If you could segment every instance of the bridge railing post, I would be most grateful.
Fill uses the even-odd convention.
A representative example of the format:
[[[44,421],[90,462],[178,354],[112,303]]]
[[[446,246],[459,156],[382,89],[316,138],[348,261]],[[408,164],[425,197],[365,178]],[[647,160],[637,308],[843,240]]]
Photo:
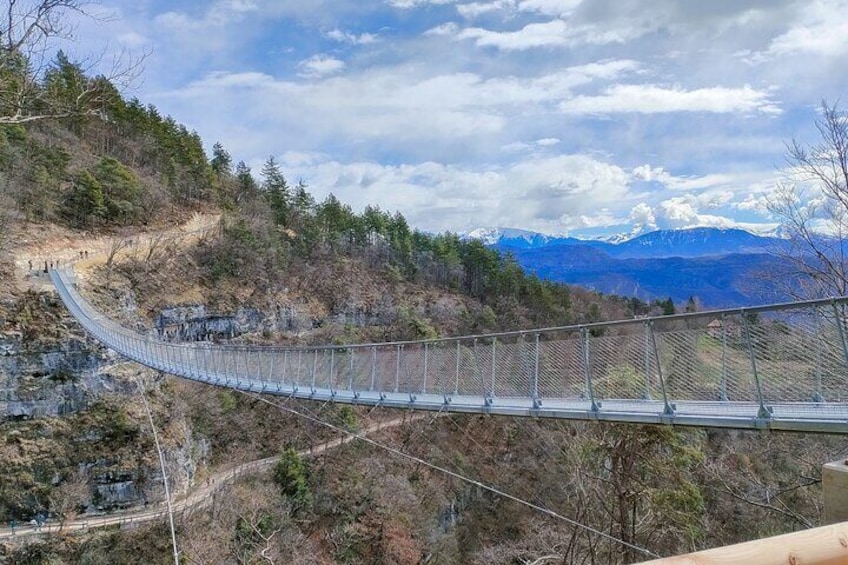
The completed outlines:
[[[209,368],[209,361],[210,351],[208,348],[204,347],[202,351],[203,365],[205,375],[205,379],[207,382],[211,380],[211,374]]]
[[[819,308],[814,308],[813,313],[815,324],[815,331],[814,336],[816,357],[815,362],[816,366],[815,371],[815,391],[813,397],[813,402],[824,402],[822,382],[822,365],[823,361],[822,350],[822,325],[821,321],[822,313]]]
[[[455,375],[455,383],[453,395],[458,395],[459,386],[460,370],[461,348],[461,344],[459,338],[456,341],[456,352]]]
[[[491,400],[496,397],[495,386],[496,388],[496,356],[497,338],[492,338],[491,365],[491,386],[489,395]]]
[[[840,308],[834,300],[832,303],[832,308],[834,313],[835,321],[843,353],[843,357],[846,363],[846,367],[848,367],[848,343],[846,340],[845,331],[843,326],[844,322],[844,314],[840,313]]]
[[[347,349],[349,365],[348,370],[348,390],[353,392],[354,388],[354,376],[355,372],[354,367],[354,351],[352,347]]]
[[[314,394],[316,383],[318,356],[319,354],[318,349],[315,349],[314,352],[312,369],[311,374],[311,390]]]
[[[659,350],[657,346],[656,337],[654,329],[653,321],[649,321],[648,324],[652,347],[656,366],[657,374],[659,379],[664,406],[663,414],[668,415],[674,415],[674,406],[669,401],[667,393],[665,379],[663,373],[659,354]]]
[[[722,359],[721,363],[722,367],[722,372],[720,384],[720,400],[725,402],[728,401],[727,384],[728,386],[728,365],[727,332],[727,318],[723,313],[721,317],[722,337]]]
[[[595,413],[600,409],[600,405],[595,398],[593,381],[590,360],[590,349],[588,328],[580,327],[582,354],[582,362],[584,373],[586,392],[590,405],[590,410]]]
[[[371,355],[372,359],[371,368],[371,377],[370,388],[369,390],[373,392],[375,389],[377,369],[377,350],[376,346],[371,346]]]
[[[427,390],[428,367],[429,357],[429,343],[425,341],[424,346],[423,373],[422,394],[426,394]]]
[[[394,392],[399,393],[400,368],[401,364],[401,358],[403,350],[403,345],[397,345],[396,348],[395,378],[394,387]]]
[[[335,363],[335,349],[330,347],[330,359],[328,375],[328,385],[330,390],[333,391],[335,390],[335,381],[334,377]]]
[[[755,384],[755,389],[759,406],[758,414],[758,418],[762,418],[766,419],[771,417],[771,412],[766,406],[757,366],[756,357],[756,351],[754,346],[753,339],[748,316],[743,310],[741,314],[747,347],[752,371]]]
[[[540,408],[539,391],[539,374],[540,352],[540,334],[536,332],[535,337],[534,364],[532,386],[532,399],[534,408]]]
[[[294,388],[299,388],[301,381],[302,362],[303,350],[298,348],[297,353],[297,365],[294,378]]]
[[[651,391],[651,380],[650,376],[651,362],[651,356],[650,352],[651,348],[650,333],[649,323],[645,321],[643,330],[644,344],[644,390],[642,396],[643,400],[652,400]]]

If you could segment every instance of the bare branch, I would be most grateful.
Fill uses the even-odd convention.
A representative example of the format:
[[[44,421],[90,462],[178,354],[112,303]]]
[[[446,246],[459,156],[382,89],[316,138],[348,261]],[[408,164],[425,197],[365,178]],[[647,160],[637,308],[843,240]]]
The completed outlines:
[[[848,114],[837,106],[822,102],[821,118],[815,122],[820,138],[819,142],[807,146],[794,139],[786,145],[784,179],[768,202],[769,210],[781,223],[789,238],[776,252],[791,269],[793,277],[786,282],[795,287],[800,277],[801,288],[789,293],[799,298],[819,296],[845,295],[848,291],[848,259],[844,242],[848,229]]]
[[[99,3],[91,0],[11,0],[8,9],[0,19],[0,124],[24,124],[41,120],[103,115],[106,108],[119,89],[126,89],[139,78],[144,61],[149,53],[133,56],[123,49],[113,56],[111,63],[104,65],[105,52],[81,65],[69,63],[61,52],[56,65],[44,64],[49,59],[44,56],[52,38],[71,38],[73,29],[68,17],[74,13],[100,21],[112,19],[109,15],[97,14],[89,8]],[[54,84],[51,88],[50,77],[60,74],[62,79],[70,79],[68,68],[78,72],[77,80],[63,86],[73,88],[73,92],[63,92],[64,96],[58,96]],[[107,73],[95,75],[95,69],[108,68]]]

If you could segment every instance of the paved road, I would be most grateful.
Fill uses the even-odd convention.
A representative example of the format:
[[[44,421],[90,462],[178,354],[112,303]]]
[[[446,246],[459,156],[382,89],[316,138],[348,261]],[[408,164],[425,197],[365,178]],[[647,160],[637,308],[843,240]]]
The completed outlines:
[[[78,532],[115,525],[128,526],[167,518],[167,508],[164,501],[155,505],[101,516],[80,517],[63,525],[56,523],[48,523],[39,528],[26,524],[14,528],[0,528],[0,542],[36,536],[45,536],[53,534]],[[270,469],[279,459],[278,455],[245,463],[229,469],[220,471],[211,476],[209,481],[202,484],[187,495],[174,501],[172,505],[175,514],[181,513],[187,510],[199,510],[211,504],[214,494],[224,486],[237,478],[258,473]],[[330,441],[316,445],[299,452],[300,457],[315,456],[350,442],[362,436],[429,417],[433,414],[418,413],[373,424],[353,435],[346,435]]]

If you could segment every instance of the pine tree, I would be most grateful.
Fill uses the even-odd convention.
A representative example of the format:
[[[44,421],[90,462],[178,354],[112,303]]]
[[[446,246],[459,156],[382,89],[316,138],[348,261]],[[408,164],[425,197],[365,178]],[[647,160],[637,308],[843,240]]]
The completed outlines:
[[[261,172],[263,181],[262,186],[269,205],[273,213],[276,224],[284,226],[288,224],[291,199],[290,191],[284,176],[273,156],[270,156],[265,163]]]
[[[214,173],[220,182],[221,181],[232,176],[232,159],[230,155],[220,142],[216,142],[213,147],[213,155],[210,164]]]
[[[73,225],[80,227],[89,225],[93,221],[106,215],[106,208],[102,185],[89,170],[84,170],[77,176],[71,190],[68,194],[63,211],[65,215]]]

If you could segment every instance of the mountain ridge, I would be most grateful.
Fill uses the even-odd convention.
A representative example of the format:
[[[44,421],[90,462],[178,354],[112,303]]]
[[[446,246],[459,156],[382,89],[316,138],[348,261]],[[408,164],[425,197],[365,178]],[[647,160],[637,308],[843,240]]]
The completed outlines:
[[[468,233],[465,238],[478,239],[486,245],[502,250],[525,249],[538,249],[556,246],[588,246],[605,252],[612,257],[620,259],[632,258],[693,257],[719,256],[735,253],[761,253],[780,248],[785,240],[777,237],[760,235],[738,228],[697,227],[675,230],[656,230],[631,236],[614,236],[609,239],[585,239],[568,236],[551,235],[515,228],[479,228]]]
[[[475,230],[468,235],[476,235],[490,247],[511,255],[523,269],[546,280],[580,286],[606,294],[636,297],[643,300],[672,298],[674,302],[681,303],[693,297],[708,307],[733,307],[787,300],[785,283],[761,274],[781,272],[787,240],[759,235],[735,228],[715,228],[703,227],[680,230],[656,230],[617,242],[550,236],[524,230],[504,229]]]

